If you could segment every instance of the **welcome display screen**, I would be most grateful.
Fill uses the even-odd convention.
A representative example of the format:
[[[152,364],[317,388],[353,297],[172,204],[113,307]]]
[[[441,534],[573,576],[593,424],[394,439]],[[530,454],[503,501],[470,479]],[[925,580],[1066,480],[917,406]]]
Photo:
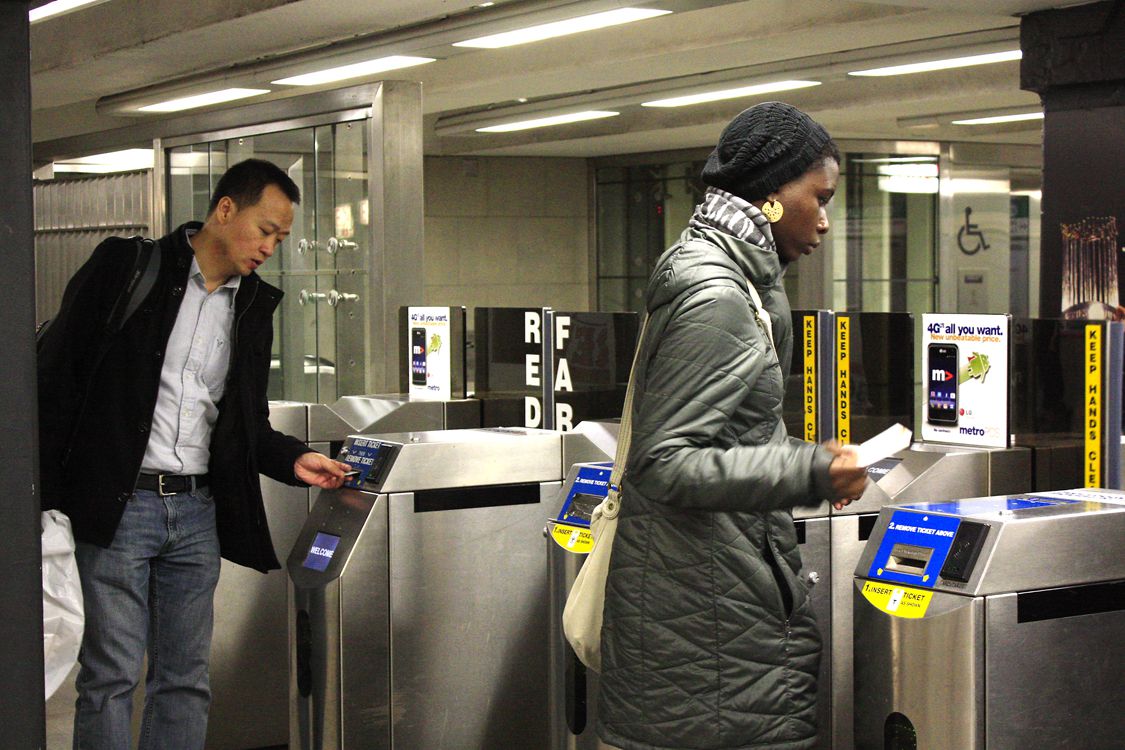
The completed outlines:
[[[304,567],[323,572],[328,566],[340,541],[340,537],[322,532],[317,532],[303,565]]]

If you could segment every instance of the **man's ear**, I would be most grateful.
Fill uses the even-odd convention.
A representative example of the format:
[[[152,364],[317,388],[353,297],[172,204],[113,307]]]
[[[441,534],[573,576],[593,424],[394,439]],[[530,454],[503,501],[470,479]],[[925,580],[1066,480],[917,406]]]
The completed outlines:
[[[237,206],[229,196],[224,196],[218,201],[212,215],[221,223],[227,223],[237,210]]]

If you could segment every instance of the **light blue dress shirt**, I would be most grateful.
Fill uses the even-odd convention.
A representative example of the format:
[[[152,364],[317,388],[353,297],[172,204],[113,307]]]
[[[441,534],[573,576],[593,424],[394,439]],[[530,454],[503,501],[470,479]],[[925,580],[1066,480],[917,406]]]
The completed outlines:
[[[197,261],[193,258],[181,306],[166,348],[147,449],[142,464],[143,473],[203,474],[208,470],[210,438],[218,413],[218,404],[223,396],[229,369],[236,294],[242,278],[237,274],[210,293],[206,290],[204,278]]]

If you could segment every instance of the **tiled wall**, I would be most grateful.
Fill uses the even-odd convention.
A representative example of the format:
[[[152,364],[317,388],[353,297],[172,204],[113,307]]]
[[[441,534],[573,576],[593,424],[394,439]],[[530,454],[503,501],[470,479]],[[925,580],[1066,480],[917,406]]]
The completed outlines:
[[[590,310],[588,263],[588,184],[586,160],[574,159],[481,157],[426,157],[425,162],[425,261],[424,265],[425,305],[464,305],[470,309],[481,306],[548,306],[567,311]]]

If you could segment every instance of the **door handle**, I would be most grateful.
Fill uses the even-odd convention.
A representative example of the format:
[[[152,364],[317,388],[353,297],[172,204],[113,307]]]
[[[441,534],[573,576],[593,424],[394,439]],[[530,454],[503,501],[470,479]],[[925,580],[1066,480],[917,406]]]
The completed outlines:
[[[345,293],[340,292],[335,289],[331,289],[327,295],[327,301],[330,306],[335,307],[341,302],[347,302],[354,301],[359,299],[359,294]]]
[[[330,295],[325,293],[317,292],[311,292],[305,289],[303,289],[299,292],[298,301],[300,305],[315,304],[322,300],[329,300],[329,304],[333,304],[330,300]]]
[[[338,239],[335,237],[330,237],[327,241],[327,250],[329,254],[335,254],[340,250],[353,250],[358,247],[357,243],[346,240]]]

